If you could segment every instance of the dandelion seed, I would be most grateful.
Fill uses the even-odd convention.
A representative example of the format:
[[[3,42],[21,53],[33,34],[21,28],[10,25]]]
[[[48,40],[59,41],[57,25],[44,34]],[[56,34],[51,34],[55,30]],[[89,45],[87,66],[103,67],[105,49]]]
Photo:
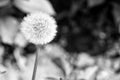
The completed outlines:
[[[26,17],[24,19],[21,24],[21,31],[27,40],[28,40],[33,43],[38,45],[39,44],[44,45],[42,44],[46,44],[53,40],[55,36],[57,31],[56,30],[57,26],[55,21],[54,18],[45,13],[39,12],[35,13],[32,13],[30,14]]]

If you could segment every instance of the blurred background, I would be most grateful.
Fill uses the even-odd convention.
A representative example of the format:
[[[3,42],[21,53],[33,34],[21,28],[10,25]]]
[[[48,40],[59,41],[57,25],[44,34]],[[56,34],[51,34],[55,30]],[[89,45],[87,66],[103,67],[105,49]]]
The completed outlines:
[[[39,50],[39,62],[38,69],[36,77],[36,80],[120,80],[120,37],[119,39],[120,34],[120,30],[119,26],[120,22],[120,0],[0,0],[0,80],[31,80],[33,69],[34,62],[35,58],[35,54],[36,50]],[[55,18],[58,26],[57,31],[57,35],[53,41],[47,45],[41,46],[38,48],[33,44],[27,41],[21,33],[20,30],[20,24],[24,17],[28,14],[35,12],[39,12],[40,11],[44,12]]]

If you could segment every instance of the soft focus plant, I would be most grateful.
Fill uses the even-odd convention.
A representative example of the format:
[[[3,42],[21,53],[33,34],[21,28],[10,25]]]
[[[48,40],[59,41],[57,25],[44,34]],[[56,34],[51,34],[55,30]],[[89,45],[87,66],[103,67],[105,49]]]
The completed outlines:
[[[0,18],[0,34],[2,41],[3,42],[9,44],[13,44],[14,43],[14,39],[18,31],[19,27],[19,25],[18,27],[19,23],[17,19],[13,17],[9,16],[2,18]]]
[[[32,13],[41,11],[49,14],[50,15],[55,15],[55,11],[52,5],[49,1],[50,0],[14,0],[13,3],[17,8],[26,13]]]
[[[0,7],[2,7],[7,6],[10,2],[10,0],[0,0]]]

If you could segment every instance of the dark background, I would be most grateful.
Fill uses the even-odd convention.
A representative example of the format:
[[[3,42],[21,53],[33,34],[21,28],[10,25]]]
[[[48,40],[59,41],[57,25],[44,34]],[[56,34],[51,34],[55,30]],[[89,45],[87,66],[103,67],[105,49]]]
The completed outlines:
[[[119,14],[120,1],[118,0],[102,0],[102,2],[96,4],[93,0],[93,6],[92,4],[91,6],[89,0],[49,0],[53,6],[56,12],[56,15],[53,17],[56,19],[58,26],[58,32],[56,37],[52,42],[52,43],[56,43],[62,46],[65,50],[71,54],[75,54],[73,53],[79,54],[82,52],[86,52],[92,56],[105,55],[106,55],[106,52],[114,46],[114,44],[118,42],[119,44],[119,35],[120,37],[119,30],[119,19],[118,21],[119,16],[116,14]],[[26,13],[23,12],[18,9],[13,5],[8,5],[5,7],[1,7],[0,10],[0,16],[2,17],[8,15],[14,16],[15,17],[20,20],[23,19],[24,16],[26,16]],[[12,45],[4,43],[1,40],[1,45],[4,46],[5,50],[5,52],[4,57],[3,55],[4,60],[12,58],[9,56],[12,56],[13,58],[12,60],[15,61],[14,58],[13,53],[14,49],[15,49],[16,45]],[[24,51],[23,55],[25,56],[36,51],[36,47],[34,44],[30,43],[24,47]],[[92,0],[90,0],[91,1],[92,3]],[[99,1],[101,0],[97,0]]]

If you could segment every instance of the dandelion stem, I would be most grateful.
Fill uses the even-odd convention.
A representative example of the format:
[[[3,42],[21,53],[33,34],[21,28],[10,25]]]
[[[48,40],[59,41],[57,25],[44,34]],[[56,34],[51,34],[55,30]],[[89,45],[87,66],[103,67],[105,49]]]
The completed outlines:
[[[38,49],[36,52],[36,56],[35,60],[33,73],[32,78],[32,80],[35,80],[36,75],[37,71],[38,59],[39,55],[38,57]]]

